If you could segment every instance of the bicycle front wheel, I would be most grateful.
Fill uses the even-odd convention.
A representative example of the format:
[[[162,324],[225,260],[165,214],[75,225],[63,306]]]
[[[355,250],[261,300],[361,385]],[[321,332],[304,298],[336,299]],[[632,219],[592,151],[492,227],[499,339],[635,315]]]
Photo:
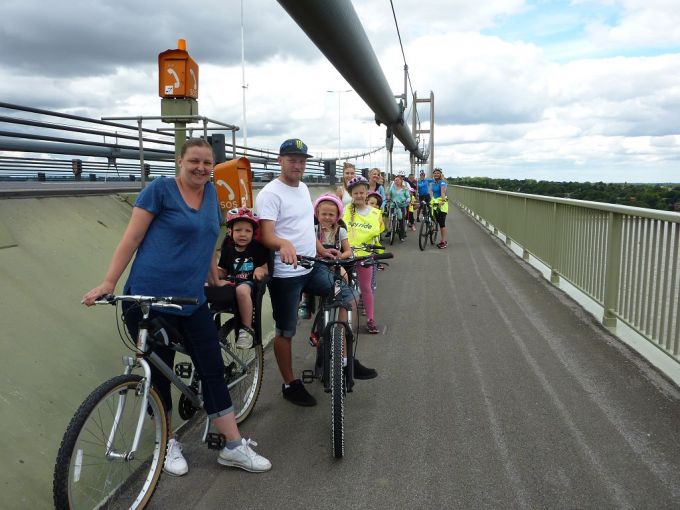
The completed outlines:
[[[433,227],[430,234],[430,242],[433,246],[436,243],[438,235],[439,227],[435,220]]]
[[[249,417],[259,396],[262,384],[264,362],[262,345],[256,345],[249,349],[236,349],[236,332],[234,323],[232,318],[224,324],[219,332],[219,337],[225,370],[225,375],[234,409],[236,422],[241,423]]]
[[[395,236],[398,235],[397,230],[398,230],[397,223],[398,222],[396,214],[391,215],[390,228],[391,233],[390,238],[390,244],[391,246],[394,242]]]
[[[130,374],[115,377],[107,381],[94,390],[80,406],[66,430],[57,456],[53,484],[54,505],[57,509],[128,508],[133,509],[144,508],[151,498],[159,480],[164,462],[168,437],[168,425],[165,409],[161,398],[152,386],[145,401],[143,392],[144,380],[140,375]],[[131,454],[132,444],[140,417],[142,415],[142,428],[137,450]]]
[[[332,344],[331,357],[331,434],[333,452],[334,458],[342,458],[344,454],[344,405],[345,389],[342,364],[343,336],[344,328],[336,324],[331,327],[330,335]]]
[[[428,237],[429,233],[428,232],[429,222],[427,219],[423,219],[420,225],[419,234],[419,247],[421,251],[424,251],[427,244]]]

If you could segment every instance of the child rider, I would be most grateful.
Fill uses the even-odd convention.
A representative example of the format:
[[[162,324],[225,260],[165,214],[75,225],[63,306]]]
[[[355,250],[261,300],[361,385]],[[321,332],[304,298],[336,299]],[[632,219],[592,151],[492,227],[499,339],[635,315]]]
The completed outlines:
[[[254,334],[252,327],[253,305],[252,295],[255,288],[255,281],[260,281],[268,275],[267,265],[269,258],[269,251],[253,237],[258,227],[258,220],[255,214],[246,208],[228,210],[226,226],[230,229],[230,236],[226,237],[222,245],[218,268],[220,278],[233,277],[234,279],[230,284],[235,285],[236,300],[239,312],[241,325],[235,347],[242,349],[249,349],[253,346]]]
[[[382,231],[382,215],[381,211],[367,205],[366,199],[368,190],[368,181],[362,176],[357,176],[348,182],[347,187],[353,202],[344,210],[343,219],[348,228],[349,242],[357,256],[368,255],[366,251],[360,249],[361,245],[373,243]],[[366,332],[376,335],[379,331],[374,319],[374,299],[372,285],[372,267],[363,267],[358,263],[356,270],[363,301],[367,316]]]

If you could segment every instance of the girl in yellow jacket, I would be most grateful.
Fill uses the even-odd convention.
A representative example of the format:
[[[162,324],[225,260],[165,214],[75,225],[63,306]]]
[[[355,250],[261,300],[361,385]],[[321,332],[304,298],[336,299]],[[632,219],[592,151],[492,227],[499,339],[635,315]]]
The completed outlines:
[[[366,201],[368,189],[368,181],[362,176],[356,176],[347,183],[347,189],[352,198],[351,204],[345,208],[343,219],[347,227],[349,242],[357,256],[368,255],[367,251],[359,249],[362,244],[371,244],[375,242],[383,229],[382,218],[382,211],[369,206]],[[371,286],[372,274],[372,267],[364,267],[357,265],[356,270],[367,318],[366,328],[368,333],[375,334],[379,332],[374,316],[374,301],[373,290]]]

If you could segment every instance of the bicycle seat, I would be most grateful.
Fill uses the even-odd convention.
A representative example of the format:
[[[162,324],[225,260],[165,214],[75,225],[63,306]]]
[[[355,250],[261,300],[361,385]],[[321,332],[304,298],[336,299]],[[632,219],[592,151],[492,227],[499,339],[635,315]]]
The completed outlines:
[[[236,301],[235,288],[232,284],[220,287],[215,287],[207,286],[203,288],[211,311],[215,313],[229,313],[234,314],[236,311]]]

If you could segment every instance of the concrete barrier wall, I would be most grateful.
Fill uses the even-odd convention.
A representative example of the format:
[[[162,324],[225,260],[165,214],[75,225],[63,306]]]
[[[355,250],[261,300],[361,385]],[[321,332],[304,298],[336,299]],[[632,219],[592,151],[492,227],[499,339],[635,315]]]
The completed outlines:
[[[95,196],[0,200],[0,333],[0,354],[3,366],[0,377],[0,423],[2,427],[0,477],[4,494],[2,508],[48,508],[52,506],[52,473],[61,438],[70,419],[81,402],[101,382],[121,372],[121,356],[129,352],[118,337],[114,308],[102,306],[87,308],[79,304],[83,294],[101,281],[113,251],[127,224],[132,209],[124,196]],[[271,334],[272,328],[269,300],[265,296],[264,331]],[[313,198],[328,188],[311,188]]]

